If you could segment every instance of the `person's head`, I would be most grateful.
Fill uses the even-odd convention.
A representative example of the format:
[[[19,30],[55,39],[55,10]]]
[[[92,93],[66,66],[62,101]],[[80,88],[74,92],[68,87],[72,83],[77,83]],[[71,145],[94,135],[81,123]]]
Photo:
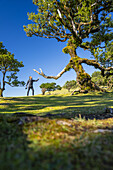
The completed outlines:
[[[32,76],[29,76],[29,79],[32,79]]]

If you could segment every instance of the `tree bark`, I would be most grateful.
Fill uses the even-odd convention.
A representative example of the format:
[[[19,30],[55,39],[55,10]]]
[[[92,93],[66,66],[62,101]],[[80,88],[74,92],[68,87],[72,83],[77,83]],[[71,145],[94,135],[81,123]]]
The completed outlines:
[[[0,97],[3,97],[3,92],[5,89],[5,79],[6,71],[3,71],[5,72],[1,72],[3,73],[2,84],[2,86],[0,81]]]
[[[45,95],[45,92],[48,90],[46,88],[42,88],[41,92],[42,90],[42,95]]]
[[[73,68],[75,71],[77,75],[77,76],[76,80],[80,88],[81,93],[83,90],[89,91],[90,90],[94,90],[103,91],[103,89],[100,89],[93,81],[92,83],[91,76],[87,73],[86,73],[82,66],[81,58],[77,56],[75,47],[71,45],[72,46],[67,46],[65,50],[70,54],[71,58],[70,62],[71,68]],[[95,62],[94,64],[96,65]]]
[[[0,89],[0,97],[3,97],[3,91],[4,90]]]

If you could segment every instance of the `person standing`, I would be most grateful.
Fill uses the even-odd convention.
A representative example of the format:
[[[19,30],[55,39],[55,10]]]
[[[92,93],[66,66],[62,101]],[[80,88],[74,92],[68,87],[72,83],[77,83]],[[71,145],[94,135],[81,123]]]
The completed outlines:
[[[29,92],[31,88],[32,91],[32,95],[34,95],[34,93],[33,82],[36,82],[40,79],[38,78],[37,80],[33,80],[31,76],[29,76],[29,80],[27,81],[26,88],[25,88],[26,90],[28,85],[27,97],[28,95],[29,97]]]

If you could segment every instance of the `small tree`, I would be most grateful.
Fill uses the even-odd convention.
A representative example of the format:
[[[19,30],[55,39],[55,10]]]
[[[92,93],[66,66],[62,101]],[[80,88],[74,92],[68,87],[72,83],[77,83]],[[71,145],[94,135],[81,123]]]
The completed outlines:
[[[57,85],[56,88],[57,90],[61,90],[63,88],[59,85]]]
[[[0,84],[0,97],[3,97],[3,92],[5,89],[6,84],[7,84],[13,87],[16,86],[22,85],[22,86],[26,83],[23,81],[18,81],[17,71],[18,72],[20,71],[19,68],[24,67],[22,60],[21,62],[17,61],[17,59],[14,59],[14,54],[12,54],[5,49],[2,42],[0,42],[0,71],[2,75],[2,77],[0,81],[1,81]],[[5,75],[8,74],[7,76]]]
[[[63,87],[63,88],[68,89],[69,93],[71,88],[72,89],[76,88],[76,81],[74,80],[70,80],[72,81],[66,81],[66,82]]]
[[[60,85],[55,85],[57,84],[53,82],[51,83],[42,83],[40,86],[41,90],[42,88],[42,94],[44,95],[46,90],[47,91],[49,92],[52,91],[59,89],[57,90],[61,90],[61,89]],[[43,94],[43,90],[44,88],[44,92]]]

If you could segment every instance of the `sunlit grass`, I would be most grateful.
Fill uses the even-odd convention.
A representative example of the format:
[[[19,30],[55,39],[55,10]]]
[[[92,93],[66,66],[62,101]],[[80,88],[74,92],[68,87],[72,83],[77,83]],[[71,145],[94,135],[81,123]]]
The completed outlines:
[[[32,97],[33,96],[25,97],[6,98],[2,98],[0,102],[0,109],[1,113],[9,113],[22,112],[26,112],[34,114],[43,114],[49,112],[59,113],[64,112],[75,111],[79,110],[79,114],[80,112],[82,114],[84,110],[84,113],[90,112],[90,114],[92,110],[93,114],[95,109],[95,113],[102,111],[100,112],[102,112],[105,107],[112,107],[112,104],[113,100],[111,99],[113,96],[113,94],[110,93],[106,94],[100,94],[98,93],[94,95],[94,93],[90,93],[92,94],[85,94],[72,96],[61,94],[54,96],[56,95],[48,95],[44,96],[40,95]]]
[[[68,94],[59,94],[55,95],[55,91],[54,94],[48,95],[47,93],[45,96],[41,95],[25,97],[0,98],[0,131],[1,129],[0,138],[0,169],[14,169],[21,170],[19,169],[33,170],[37,169],[42,170],[80,170],[84,169],[89,170],[107,169],[112,169],[113,151],[113,118],[106,118],[108,113],[105,113],[105,107],[113,107],[113,93],[100,93],[80,94],[72,96]],[[60,114],[64,116],[48,118],[50,117],[41,119],[37,122],[27,122],[21,125],[19,122],[22,119],[19,117],[14,117],[13,113],[23,113],[34,114],[40,116],[45,115],[49,113],[53,115]],[[95,118],[91,119],[89,118],[93,115],[102,115],[102,119],[98,117],[98,119]],[[86,121],[85,115],[90,115]]]

